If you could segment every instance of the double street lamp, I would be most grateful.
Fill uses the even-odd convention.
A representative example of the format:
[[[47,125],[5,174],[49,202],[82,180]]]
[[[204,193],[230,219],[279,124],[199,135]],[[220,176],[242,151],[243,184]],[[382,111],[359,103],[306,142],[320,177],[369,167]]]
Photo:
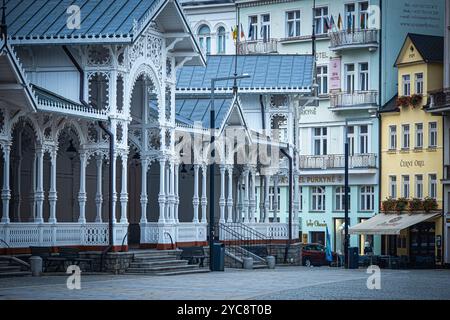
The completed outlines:
[[[210,131],[211,129],[210,138],[211,155],[210,174],[210,183],[209,192],[210,196],[209,217],[209,230],[210,270],[213,271],[213,261],[214,257],[213,252],[214,239],[215,209],[215,200],[214,202],[215,194],[215,149],[214,145],[215,141],[215,119],[216,115],[214,103],[215,101],[215,88],[216,82],[234,80],[233,91],[235,95],[237,92],[237,80],[248,78],[251,76],[247,74],[237,75],[236,72],[234,76],[224,77],[215,78],[211,79],[211,92],[210,115]]]

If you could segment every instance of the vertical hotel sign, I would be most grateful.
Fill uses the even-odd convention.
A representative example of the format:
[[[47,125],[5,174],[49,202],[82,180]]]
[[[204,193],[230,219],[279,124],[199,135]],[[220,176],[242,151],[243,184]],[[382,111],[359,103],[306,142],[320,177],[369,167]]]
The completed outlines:
[[[332,58],[330,61],[330,91],[336,91],[341,89],[341,58]]]

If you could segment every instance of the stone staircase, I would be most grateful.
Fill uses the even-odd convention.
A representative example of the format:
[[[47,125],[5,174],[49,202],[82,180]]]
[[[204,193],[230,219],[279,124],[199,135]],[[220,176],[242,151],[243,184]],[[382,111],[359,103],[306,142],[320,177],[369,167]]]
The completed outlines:
[[[9,260],[5,257],[0,258],[0,278],[13,277],[26,276],[30,276],[32,272],[28,271],[23,271],[23,267],[19,264],[18,264],[11,260]]]
[[[248,257],[253,258],[253,269],[262,269],[269,268],[265,259],[239,246],[233,246],[227,247],[226,245],[225,249],[226,261],[226,266],[241,268],[243,267],[243,258]]]
[[[206,262],[204,268],[200,268],[199,265],[188,265],[188,261],[178,259],[180,250],[140,250],[134,252],[134,258],[125,274],[129,274],[140,275],[144,274],[164,276],[209,272]]]

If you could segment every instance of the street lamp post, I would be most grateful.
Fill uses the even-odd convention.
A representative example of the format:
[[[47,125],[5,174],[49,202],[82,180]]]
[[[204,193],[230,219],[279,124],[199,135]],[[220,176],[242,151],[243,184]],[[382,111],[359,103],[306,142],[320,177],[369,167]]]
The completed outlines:
[[[348,230],[349,220],[349,205],[348,200],[349,190],[349,153],[348,130],[348,119],[346,119],[345,126],[345,143],[344,147],[345,151],[344,158],[345,156],[344,163],[345,167],[344,178],[344,233],[344,265],[347,270],[349,266],[349,234]]]
[[[235,74],[234,76],[215,78],[211,79],[211,83],[210,124],[211,136],[210,140],[211,152],[210,177],[210,188],[209,225],[209,232],[210,270],[213,271],[213,254],[214,234],[215,212],[214,191],[215,193],[215,149],[214,145],[215,141],[215,108],[214,104],[215,100],[215,83],[221,81],[234,80],[234,86],[233,90],[236,95],[237,89],[236,81],[239,79],[250,78],[250,75],[246,74],[239,75]]]

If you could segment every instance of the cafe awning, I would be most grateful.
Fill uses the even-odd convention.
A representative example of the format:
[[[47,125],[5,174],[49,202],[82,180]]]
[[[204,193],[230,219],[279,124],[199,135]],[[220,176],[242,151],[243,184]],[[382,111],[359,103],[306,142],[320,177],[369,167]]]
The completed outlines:
[[[400,214],[386,214],[382,213],[378,214],[371,218],[359,224],[349,228],[349,233],[352,234],[386,235],[396,235],[400,234],[400,231],[418,223],[431,219],[440,215],[439,211],[434,213],[420,213],[406,214],[408,213]]]

